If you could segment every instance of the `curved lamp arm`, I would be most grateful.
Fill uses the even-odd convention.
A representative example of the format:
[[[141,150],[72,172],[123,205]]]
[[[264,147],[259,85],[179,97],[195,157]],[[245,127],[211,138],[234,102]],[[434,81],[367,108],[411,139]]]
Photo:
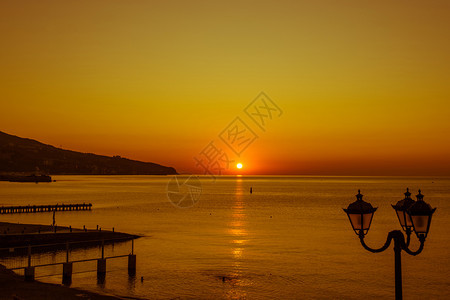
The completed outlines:
[[[409,247],[410,243],[411,230],[408,226],[406,229],[407,240],[406,238],[406,247]]]
[[[405,244],[404,240],[401,241],[401,245],[403,250],[407,253],[411,255],[415,256],[421,253],[424,247],[425,239],[426,238],[421,237],[419,238],[420,242],[420,246],[419,249],[415,251],[411,251],[408,247],[409,247],[409,244],[407,243]]]
[[[377,249],[373,249],[366,245],[364,241],[364,234],[362,233],[361,232],[359,236],[361,244],[366,250],[367,250],[374,253],[378,253],[383,251],[387,249],[390,245],[393,238],[393,236],[390,232],[388,235],[386,242],[381,248]]]
[[[373,249],[366,245],[365,241],[364,240],[365,235],[361,232],[359,235],[360,241],[363,248],[369,251],[374,253],[378,253],[383,251],[387,249],[390,245],[392,240],[394,239],[399,245],[401,250],[399,251],[403,250],[410,255],[416,256],[417,255],[421,253],[424,247],[425,240],[424,236],[419,238],[420,242],[420,246],[418,250],[414,251],[413,251],[409,249],[410,235],[407,236],[407,242],[405,242],[405,240],[404,236],[401,231],[395,230],[390,232],[389,233],[387,239],[385,243],[382,247],[377,249]]]

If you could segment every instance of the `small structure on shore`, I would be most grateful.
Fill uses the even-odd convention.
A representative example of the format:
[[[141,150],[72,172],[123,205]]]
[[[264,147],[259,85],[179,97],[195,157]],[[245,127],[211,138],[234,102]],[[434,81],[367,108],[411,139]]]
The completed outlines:
[[[39,175],[34,174],[30,175],[0,175],[0,181],[19,182],[30,182],[34,183],[45,182],[52,182],[52,180],[51,176],[47,175]]]

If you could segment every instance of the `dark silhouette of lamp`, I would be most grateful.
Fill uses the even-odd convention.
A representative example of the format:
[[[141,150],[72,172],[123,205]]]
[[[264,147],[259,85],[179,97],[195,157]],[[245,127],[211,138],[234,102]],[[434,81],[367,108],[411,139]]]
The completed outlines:
[[[373,249],[366,245],[364,239],[370,228],[374,213],[377,209],[369,203],[362,200],[363,196],[358,189],[357,200],[349,205],[347,209],[343,209],[347,214],[353,229],[359,237],[362,247],[370,252],[377,253],[382,252],[390,246],[392,240],[394,240],[395,266],[395,300],[402,300],[401,250],[411,255],[415,256],[422,252],[427,235],[429,231],[432,216],[435,211],[430,205],[423,201],[423,196],[420,189],[415,202],[411,197],[408,188],[404,199],[399,201],[393,208],[395,209],[400,225],[407,235],[407,242],[405,242],[405,238],[403,234],[400,230],[394,230],[388,233],[387,239],[385,243],[381,248]],[[420,242],[419,250],[415,251],[410,251],[409,246],[411,231],[415,232]]]
[[[377,208],[373,208],[371,204],[362,200],[363,196],[358,189],[358,193],[356,196],[357,200],[349,205],[348,208],[344,210],[347,214],[353,229],[358,236],[363,235],[363,236],[367,234],[371,224],[373,217],[373,215]]]
[[[430,227],[432,216],[436,209],[437,208],[431,208],[431,206],[423,200],[423,196],[420,189],[418,195],[416,195],[417,201],[412,205],[411,205],[407,211],[407,213],[411,220],[413,228],[419,240],[425,240],[428,234]]]
[[[408,190],[404,193],[405,197],[405,198],[397,202],[396,205],[392,205],[395,211],[398,218],[400,224],[402,228],[405,232],[407,236],[407,240],[406,243],[409,247],[410,241],[410,236],[413,229],[412,227],[413,227],[412,221],[410,216],[407,212],[410,207],[417,201],[415,201],[410,197],[411,193],[409,192],[409,188],[406,189]]]

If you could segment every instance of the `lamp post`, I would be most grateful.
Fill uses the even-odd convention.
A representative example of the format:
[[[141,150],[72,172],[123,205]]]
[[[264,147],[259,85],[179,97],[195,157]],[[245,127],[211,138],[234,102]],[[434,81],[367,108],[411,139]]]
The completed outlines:
[[[392,206],[396,212],[400,224],[407,236],[406,243],[403,233],[399,230],[394,230],[388,233],[387,239],[385,243],[381,248],[373,249],[366,245],[364,238],[368,232],[372,221],[374,212],[378,210],[369,203],[362,200],[363,196],[358,189],[357,200],[349,205],[347,209],[343,209],[347,214],[353,229],[358,236],[363,247],[367,250],[374,253],[378,253],[387,249],[394,239],[395,267],[395,300],[402,300],[402,285],[401,262],[401,251],[403,250],[407,253],[414,256],[422,252],[426,237],[429,231],[432,216],[435,211],[430,205],[423,201],[423,196],[419,190],[416,201],[410,198],[411,194],[407,188],[404,199],[396,203],[398,204]],[[419,250],[415,251],[409,250],[410,236],[413,230],[420,242]]]

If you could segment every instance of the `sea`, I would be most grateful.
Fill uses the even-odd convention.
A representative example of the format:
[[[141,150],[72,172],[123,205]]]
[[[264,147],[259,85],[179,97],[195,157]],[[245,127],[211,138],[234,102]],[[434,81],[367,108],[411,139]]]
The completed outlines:
[[[107,259],[107,272],[104,280],[97,279],[96,260],[74,263],[71,287],[124,298],[155,299],[394,299],[394,257],[393,244],[383,253],[370,253],[362,247],[343,210],[354,200],[359,188],[367,202],[378,208],[365,241],[370,247],[379,248],[385,243],[389,231],[402,230],[391,205],[402,199],[407,187],[415,195],[420,188],[425,201],[437,209],[432,219],[430,231],[423,252],[414,257],[402,251],[403,290],[404,299],[450,299],[450,177],[351,177],[301,176],[182,176],[54,176],[52,183],[18,183],[0,182],[0,206],[49,204],[92,203],[93,210],[56,212],[55,220],[58,225],[94,229],[99,228],[140,235],[133,246],[137,259],[136,276],[127,275],[127,257]],[[0,221],[50,225],[53,220],[53,213],[0,214]],[[38,281],[58,284],[62,283],[62,265],[35,268]],[[65,251],[50,251],[33,254],[33,265],[65,261]],[[102,253],[99,247],[71,249],[70,260],[97,258]],[[105,257],[131,254],[131,241],[105,246]],[[413,233],[410,248],[415,251],[419,246],[417,238]],[[0,263],[13,265],[19,263],[0,257]]]

